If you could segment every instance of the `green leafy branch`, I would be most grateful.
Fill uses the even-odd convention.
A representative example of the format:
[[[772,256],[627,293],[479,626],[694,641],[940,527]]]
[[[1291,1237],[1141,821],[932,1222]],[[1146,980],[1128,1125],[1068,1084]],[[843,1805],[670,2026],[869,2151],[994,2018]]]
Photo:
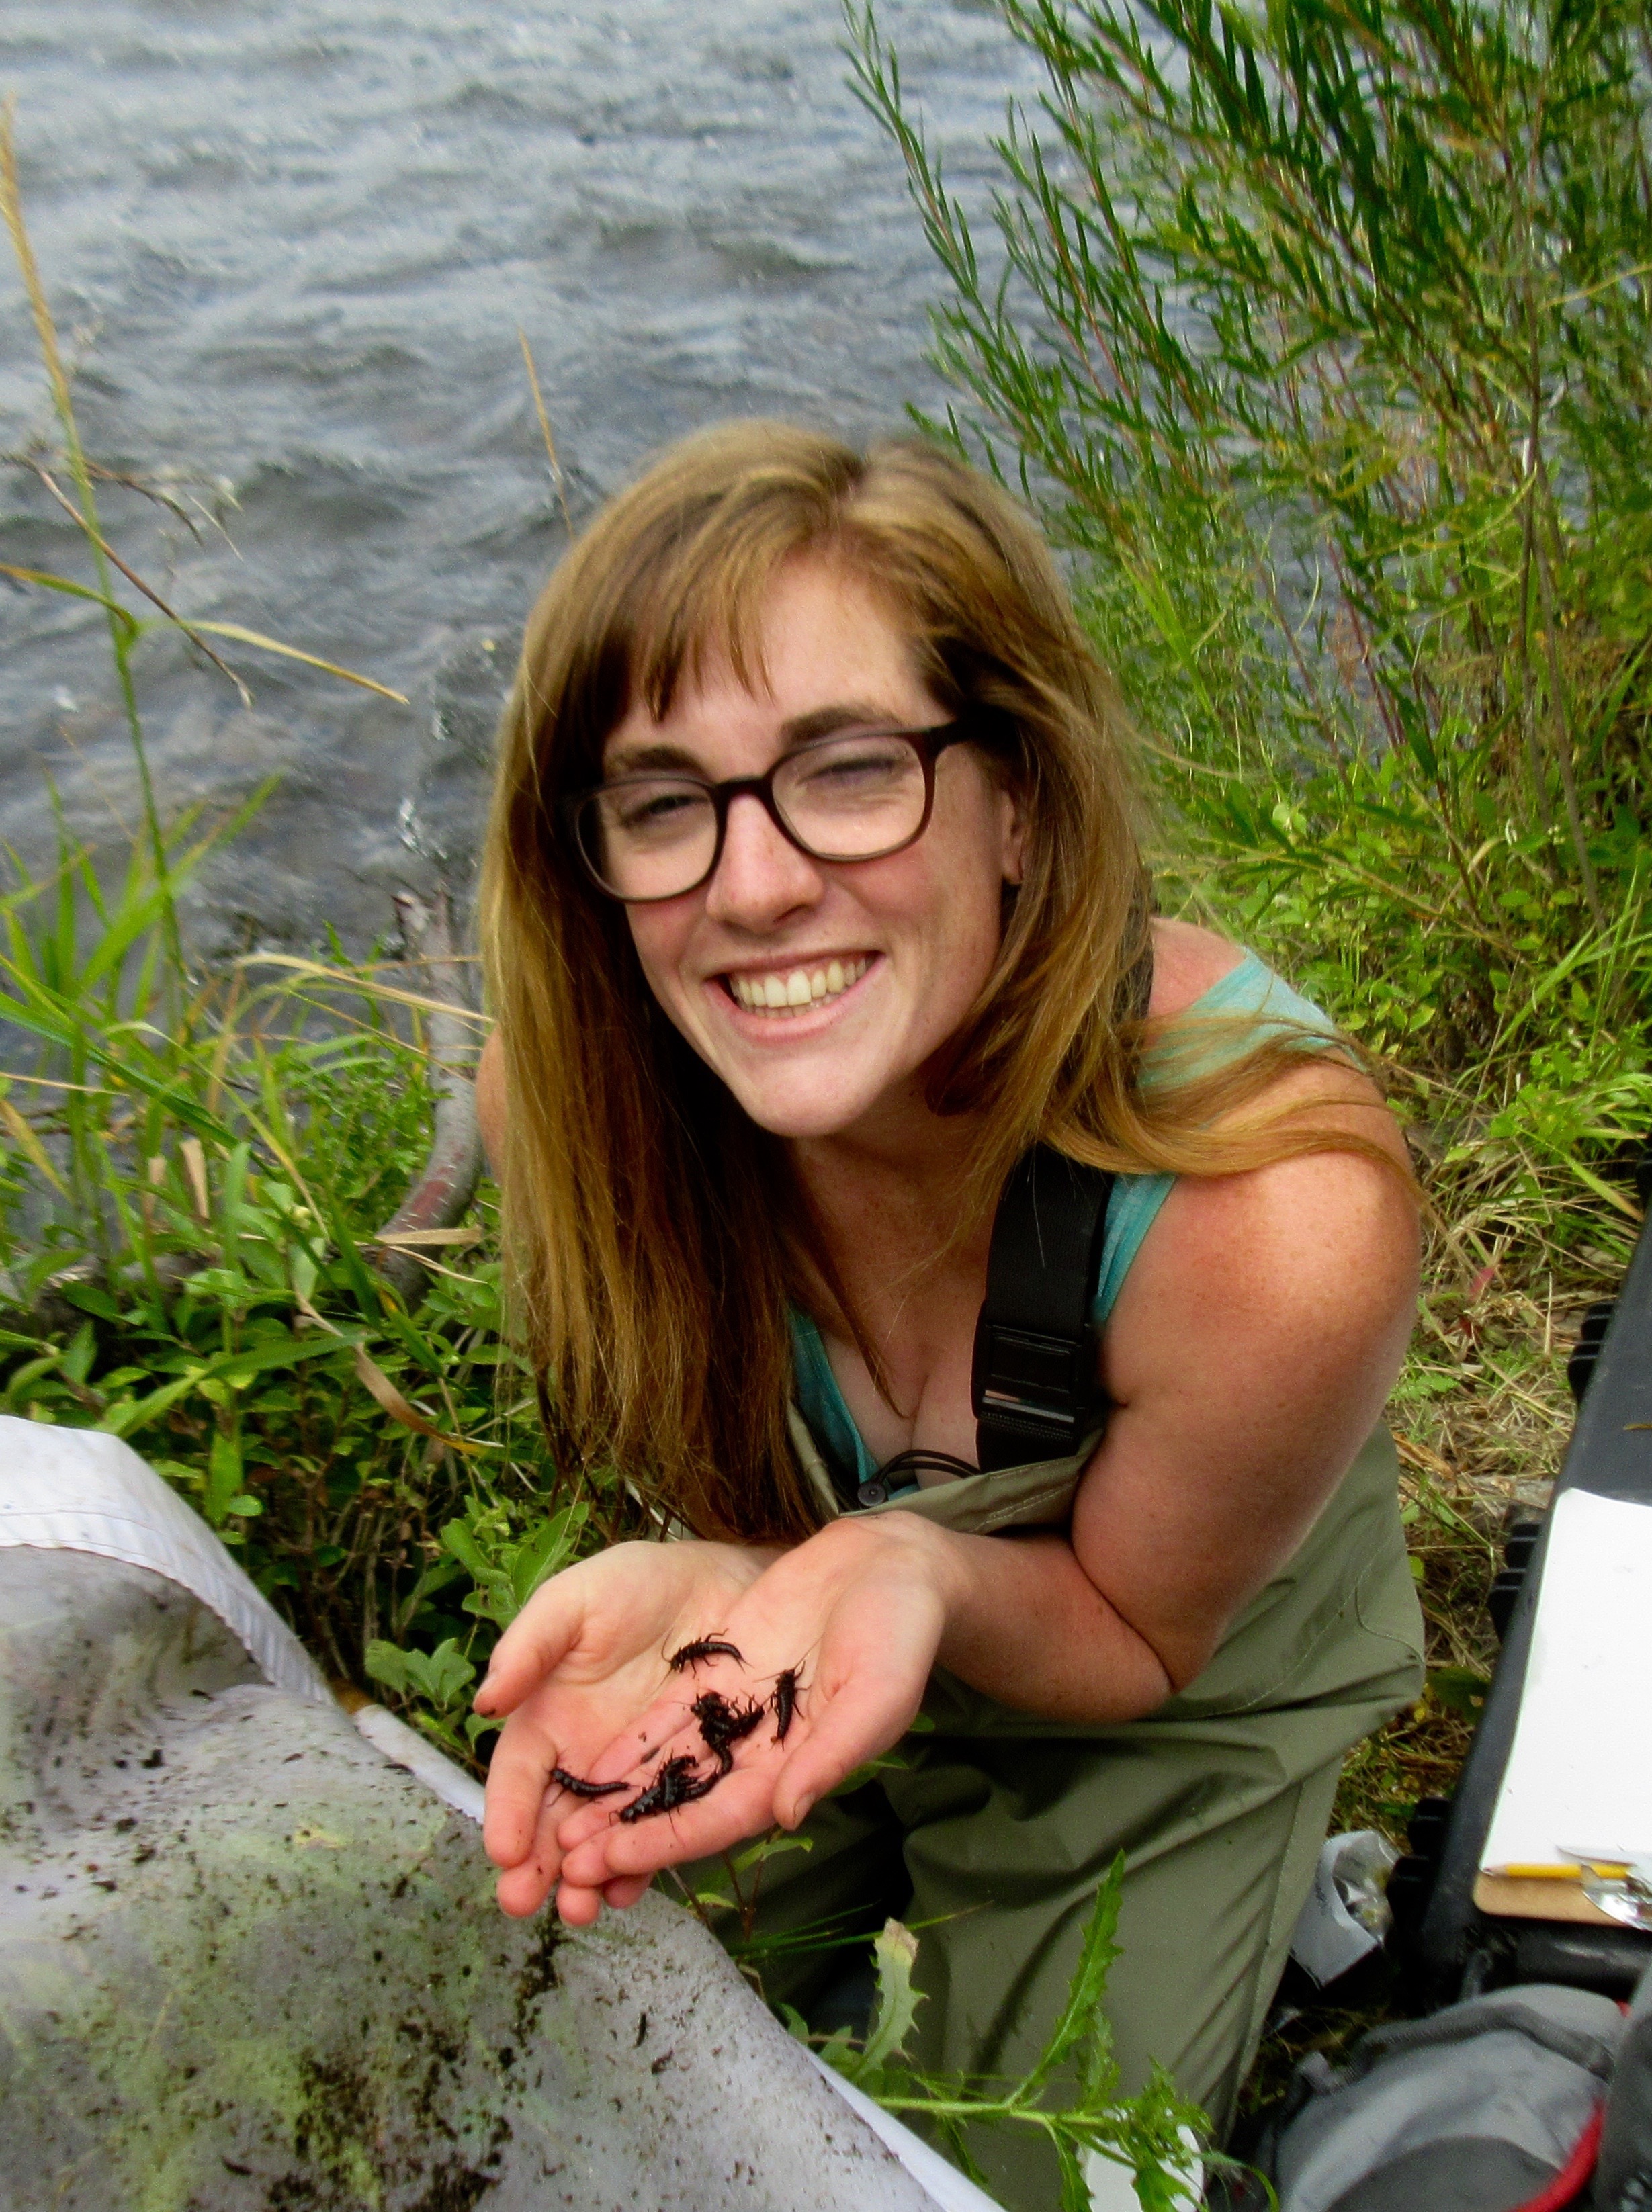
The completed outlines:
[[[1038,2059],[1020,2081],[1005,2087],[927,2074],[906,2053],[924,1996],[913,1984],[920,1939],[898,1921],[890,1920],[873,1945],[878,1987],[871,2024],[862,2039],[841,2028],[819,2045],[823,2058],[887,2110],[921,2119],[941,2136],[956,2161],[978,2182],[986,2179],[969,2148],[969,2131],[987,2126],[1033,2130],[1048,2142],[1060,2163],[1062,2212],[1090,2212],[1089,2160],[1108,2159],[1130,2168],[1144,2212],[1179,2212],[1189,2203],[1190,2178],[1201,2159],[1211,2163],[1208,2123],[1157,2066],[1145,2088],[1134,2096],[1122,2096],[1105,2004],[1108,1976],[1119,1952],[1115,1940],[1124,1875],[1121,1853],[1098,1892],[1065,2002]],[[802,2040],[813,2041],[799,2014],[782,2006],[786,2023]]]

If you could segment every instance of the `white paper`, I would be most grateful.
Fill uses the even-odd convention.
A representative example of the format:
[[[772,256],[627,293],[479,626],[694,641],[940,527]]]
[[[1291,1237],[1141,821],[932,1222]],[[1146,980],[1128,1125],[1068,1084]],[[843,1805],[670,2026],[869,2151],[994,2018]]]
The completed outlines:
[[[1570,1489],[1554,1504],[1525,1686],[1512,1750],[1483,1854],[1484,1866],[1553,1863],[1577,1852],[1628,1858],[1652,1852],[1652,1507]]]

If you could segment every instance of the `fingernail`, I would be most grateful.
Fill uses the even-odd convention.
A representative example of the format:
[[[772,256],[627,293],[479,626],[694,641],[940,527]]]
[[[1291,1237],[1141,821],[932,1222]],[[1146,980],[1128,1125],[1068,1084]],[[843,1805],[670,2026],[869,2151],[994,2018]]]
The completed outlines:
[[[796,1803],[791,1825],[794,1828],[800,1826],[811,1809],[816,1800],[811,1796],[805,1795],[799,1799]]]

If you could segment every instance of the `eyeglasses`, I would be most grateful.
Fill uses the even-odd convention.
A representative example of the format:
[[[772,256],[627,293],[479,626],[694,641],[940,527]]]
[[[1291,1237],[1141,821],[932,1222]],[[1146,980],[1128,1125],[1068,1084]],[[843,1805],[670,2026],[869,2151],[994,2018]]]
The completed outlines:
[[[799,746],[762,775],[713,782],[685,774],[651,773],[623,777],[567,799],[562,809],[584,864],[599,889],[629,904],[680,896],[708,881],[721,858],[731,801],[744,795],[756,798],[784,838],[809,858],[843,864],[885,857],[912,845],[924,832],[933,806],[935,761],[942,751],[971,735],[964,722],[955,720],[920,731],[878,728],[838,732]]]

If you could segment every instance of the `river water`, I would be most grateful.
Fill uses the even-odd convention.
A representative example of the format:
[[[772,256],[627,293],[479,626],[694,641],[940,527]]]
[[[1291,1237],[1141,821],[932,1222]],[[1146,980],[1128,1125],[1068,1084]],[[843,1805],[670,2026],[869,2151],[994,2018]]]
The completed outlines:
[[[245,625],[371,675],[409,696],[405,708],[245,647],[224,648],[253,691],[252,708],[168,637],[140,648],[139,687],[164,810],[198,804],[217,821],[271,775],[280,780],[257,820],[205,869],[188,902],[191,937],[209,957],[255,945],[313,945],[329,923],[356,950],[388,929],[392,891],[469,866],[491,727],[528,604],[565,540],[519,345],[525,331],[535,355],[576,521],[666,438],[731,414],[781,413],[865,437],[942,395],[923,359],[928,304],[940,289],[892,149],[848,89],[837,0],[626,0],[606,5],[461,0],[3,0],[0,90],[15,93],[25,210],[70,356],[85,440],[103,464],[167,484],[200,532],[115,484],[104,489],[105,528],[123,554],[185,614]],[[53,793],[73,834],[112,856],[137,820],[135,782],[97,609],[0,583],[0,838],[37,870],[54,849]],[[1035,90],[1033,67],[984,0],[884,0],[879,16],[961,196],[982,204],[1005,94]],[[27,307],[9,260],[0,270],[0,443],[15,452],[55,435]],[[85,547],[33,477],[0,471],[0,560],[90,578]]]

